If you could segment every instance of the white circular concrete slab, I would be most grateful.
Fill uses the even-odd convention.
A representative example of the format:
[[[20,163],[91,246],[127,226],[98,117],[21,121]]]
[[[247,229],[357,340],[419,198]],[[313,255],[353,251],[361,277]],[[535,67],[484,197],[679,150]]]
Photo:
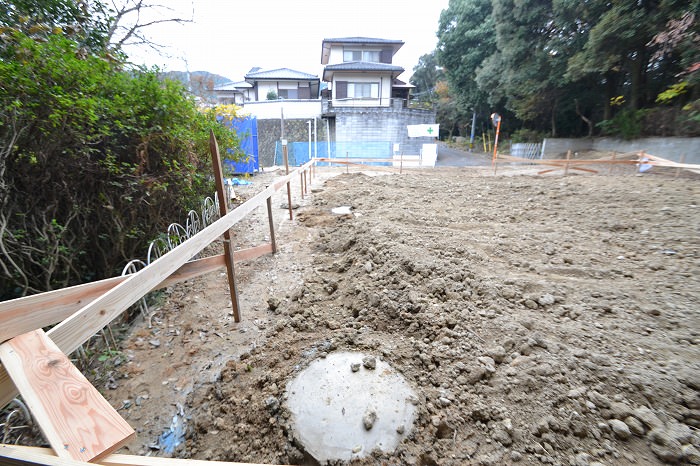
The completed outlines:
[[[375,448],[385,452],[393,452],[402,438],[410,433],[416,412],[417,397],[403,377],[382,360],[375,359],[376,368],[371,369],[372,361],[368,359],[363,366],[363,358],[372,358],[365,354],[352,352],[335,352],[313,362],[287,385],[287,406],[292,414],[292,424],[295,437],[312,457],[321,463],[331,460],[348,460],[369,455]]]

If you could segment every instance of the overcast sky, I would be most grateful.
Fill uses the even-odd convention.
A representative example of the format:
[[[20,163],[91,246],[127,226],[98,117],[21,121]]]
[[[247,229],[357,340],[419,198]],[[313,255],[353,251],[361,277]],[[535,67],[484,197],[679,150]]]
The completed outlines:
[[[255,65],[264,69],[288,68],[321,76],[321,44],[323,39],[354,36],[401,40],[406,42],[394,57],[394,63],[407,70],[399,77],[407,82],[420,56],[433,51],[437,43],[436,32],[441,11],[447,8],[449,0],[405,1],[387,0],[164,0],[160,3],[174,9],[169,14],[193,20],[190,24],[163,24],[150,27],[146,33],[154,42],[167,46],[162,56],[144,47],[129,47],[125,49],[132,62],[137,64],[156,65],[165,70],[180,71],[207,71],[222,75],[234,81],[242,80],[244,75]]]

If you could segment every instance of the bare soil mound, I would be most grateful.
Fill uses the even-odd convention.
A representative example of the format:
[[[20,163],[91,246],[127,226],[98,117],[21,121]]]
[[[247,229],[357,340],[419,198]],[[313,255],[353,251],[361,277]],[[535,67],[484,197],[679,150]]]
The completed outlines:
[[[131,402],[121,411],[134,426],[142,425],[132,451],[144,454],[176,410],[171,404],[180,402],[187,422],[187,435],[174,456],[232,461],[312,464],[292,438],[284,391],[292,378],[312,361],[335,351],[361,351],[385,360],[405,377],[419,396],[414,429],[393,454],[379,454],[352,464],[460,465],[465,464],[659,464],[665,462],[700,463],[700,321],[698,314],[700,267],[700,183],[696,180],[649,175],[544,177],[526,176],[482,177],[473,171],[452,169],[370,176],[361,173],[343,174],[314,185],[314,193],[303,201],[293,222],[280,220],[280,253],[238,268],[244,323],[233,324],[227,310],[225,278],[213,277],[170,291],[151,329],[142,329],[127,340],[129,363],[120,366],[119,386],[106,393],[114,400],[136,400],[139,389],[147,393],[138,404]],[[264,238],[266,218],[262,216],[236,232],[240,242]],[[331,208],[351,205],[352,215],[333,215]]]

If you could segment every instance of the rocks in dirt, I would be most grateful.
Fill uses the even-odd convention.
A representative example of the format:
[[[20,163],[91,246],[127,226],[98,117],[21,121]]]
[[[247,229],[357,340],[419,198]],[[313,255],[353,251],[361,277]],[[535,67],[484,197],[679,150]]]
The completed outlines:
[[[375,423],[377,419],[377,415],[376,411],[372,408],[368,408],[368,409],[363,416],[362,420],[364,428],[369,431],[370,430],[371,430]]]
[[[159,339],[151,339],[150,341],[149,339],[149,343],[152,347],[156,348],[160,347],[161,343]]]
[[[372,356],[366,356],[362,358],[362,363],[365,368],[369,370],[374,370],[376,367],[376,358]]]
[[[499,364],[503,362],[507,355],[506,351],[504,347],[499,345],[500,346],[491,347],[486,350],[487,355],[491,358],[497,363]]]
[[[273,396],[269,396],[269,397],[265,399],[264,404],[265,402],[265,406],[271,414],[276,414],[279,410],[280,405],[278,400],[277,398]]]
[[[625,422],[617,419],[612,419],[608,421],[609,425],[616,437],[620,439],[625,440],[629,439],[632,435],[629,427]]]
[[[598,408],[609,408],[611,404],[610,400],[608,398],[596,391],[589,391],[588,394],[588,399]]]
[[[352,372],[358,372],[361,366],[361,364],[359,363],[351,363],[350,367]]]
[[[695,465],[700,464],[700,450],[691,444],[682,446],[682,452],[684,460],[690,463]]]
[[[490,435],[492,439],[500,443],[505,446],[510,446],[513,442],[512,435],[511,437],[512,429],[512,425],[510,425],[510,429],[508,429],[508,423],[504,422],[496,425],[492,430]],[[509,419],[505,421],[510,421]]]
[[[284,209],[288,210],[290,207],[288,202],[284,202],[280,204],[280,209]],[[295,210],[299,208],[300,206],[298,203],[292,202],[291,207],[292,210]]]
[[[539,306],[538,305],[536,301],[532,299],[526,299],[523,304],[528,308],[533,310],[538,309]]]
[[[537,302],[539,305],[544,307],[549,306],[555,303],[555,299],[553,295],[547,293],[537,298]]]
[[[495,373],[496,369],[495,368],[495,363],[494,359],[489,356],[482,356],[477,358],[478,363],[482,365],[481,366],[485,368],[487,372],[491,374]]]
[[[280,305],[280,300],[277,298],[273,296],[274,297],[269,297],[267,301],[268,309],[273,312],[277,311]]]
[[[646,426],[651,429],[659,428],[663,426],[663,422],[646,406],[642,406],[633,410],[632,415],[640,421]]]
[[[624,418],[624,423],[628,426],[630,431],[634,434],[638,436],[642,436],[645,434],[646,430],[643,424],[636,418],[632,416],[627,416],[629,417]]]

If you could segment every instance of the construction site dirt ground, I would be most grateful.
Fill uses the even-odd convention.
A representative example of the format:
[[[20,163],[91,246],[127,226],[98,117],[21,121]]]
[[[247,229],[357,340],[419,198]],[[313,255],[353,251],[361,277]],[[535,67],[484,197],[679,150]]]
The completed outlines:
[[[314,464],[293,438],[285,393],[288,382],[313,361],[339,351],[358,351],[375,356],[401,373],[418,395],[416,421],[393,454],[376,452],[351,464],[459,465],[470,464],[648,465],[669,462],[700,464],[700,326],[698,306],[700,295],[700,181],[695,177],[656,170],[640,175],[631,168],[605,169],[599,174],[537,176],[533,167],[500,167],[496,177],[489,167],[368,172],[361,168],[319,168],[303,201],[297,180],[293,185],[294,221],[289,220],[284,189],[274,199],[278,252],[236,266],[242,322],[235,324],[224,270],[169,288],[155,296],[147,317],[138,319],[123,338],[121,352],[107,360],[95,384],[139,434],[122,453],[275,464]],[[233,229],[236,249],[254,246],[269,240],[267,213],[262,208]],[[251,177],[252,185],[237,188],[239,199],[250,198],[283,172],[268,172]],[[164,432],[183,440],[171,453],[164,452]],[[336,215],[330,209],[350,205],[352,214]]]

